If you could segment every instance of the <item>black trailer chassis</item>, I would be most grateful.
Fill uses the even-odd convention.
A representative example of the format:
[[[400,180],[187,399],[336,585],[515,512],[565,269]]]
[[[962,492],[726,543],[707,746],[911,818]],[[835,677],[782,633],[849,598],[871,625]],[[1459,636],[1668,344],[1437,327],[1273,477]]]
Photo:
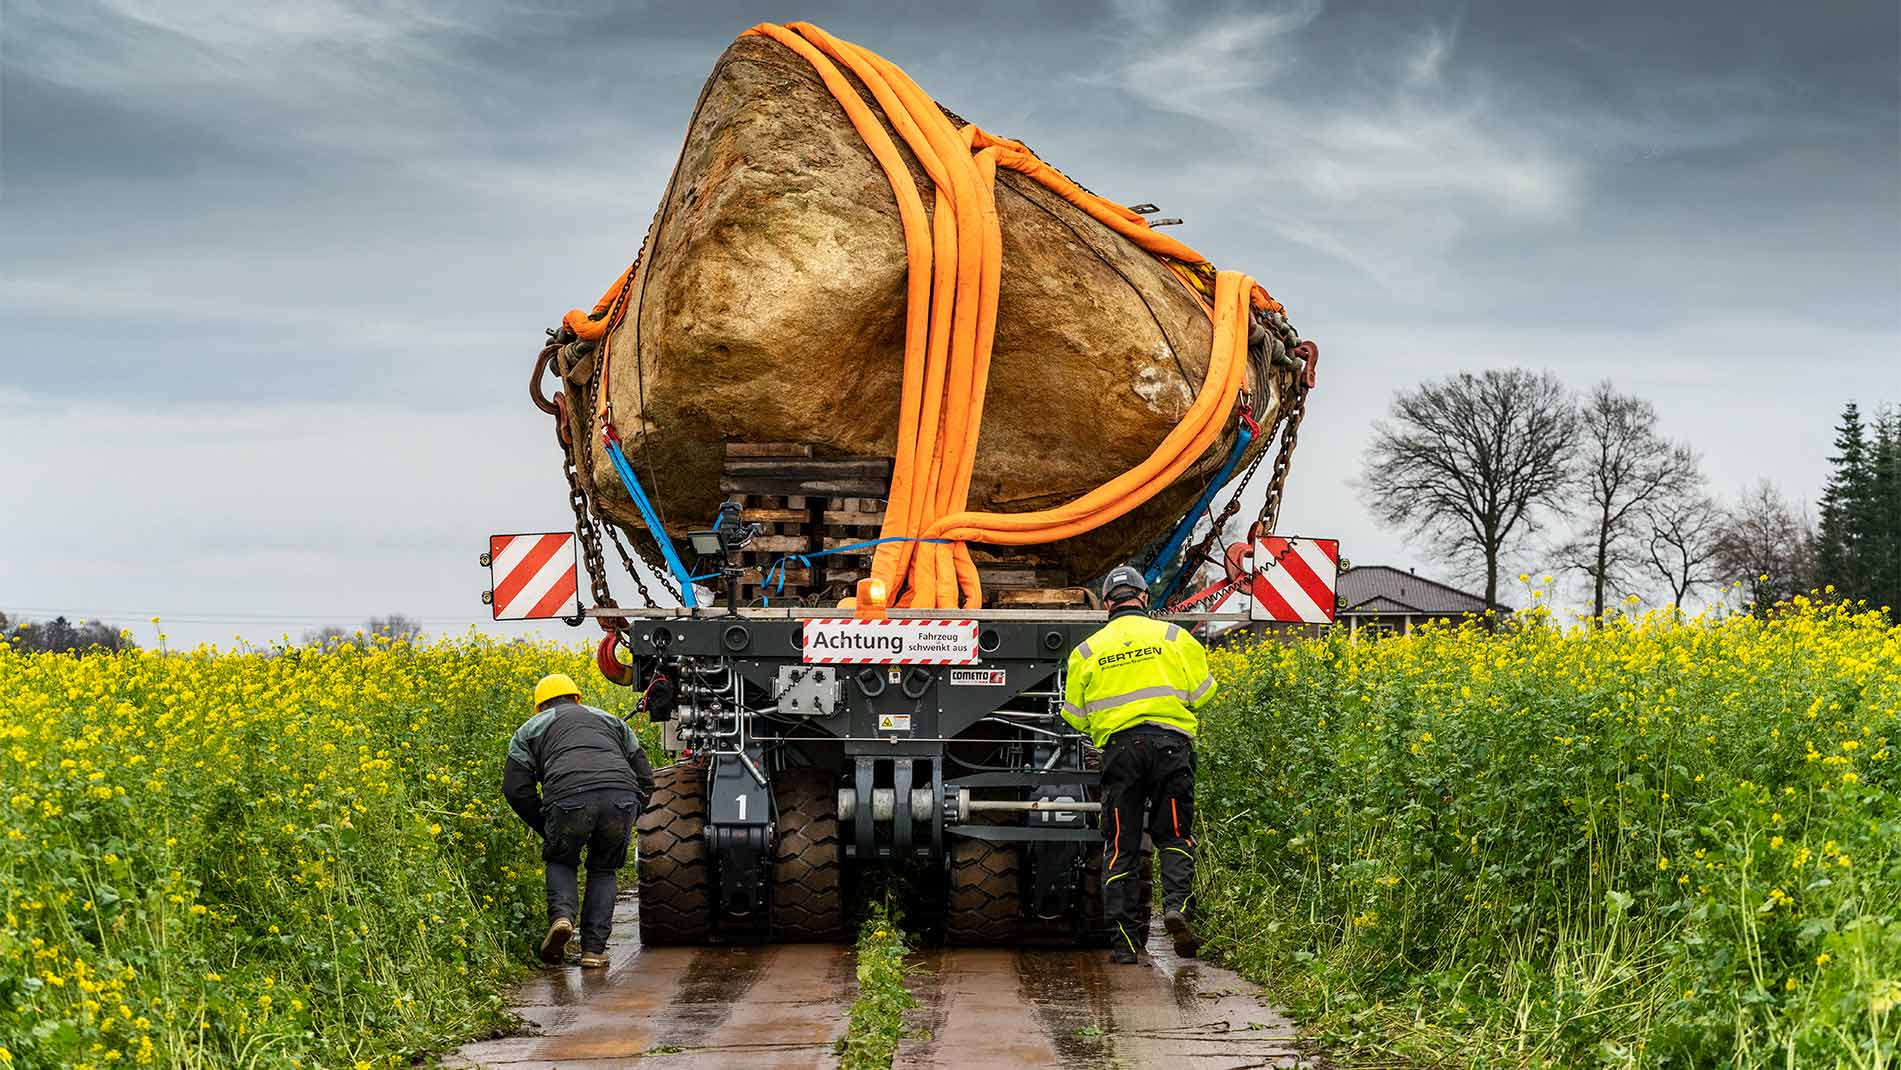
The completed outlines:
[[[810,664],[806,659],[806,626],[815,618],[838,619],[841,612],[800,609],[666,610],[590,610],[625,619],[622,642],[641,664],[674,680],[678,705],[661,724],[674,763],[663,768],[639,828],[640,929],[645,944],[838,939],[843,936],[853,881],[867,866],[888,866],[910,885],[910,918],[957,944],[1106,941],[1100,901],[1100,780],[1094,747],[1059,716],[1067,655],[1107,619],[1101,611],[945,611],[892,619],[974,621],[977,661],[964,664]],[[1185,625],[1236,617],[1202,614],[1169,618]]]

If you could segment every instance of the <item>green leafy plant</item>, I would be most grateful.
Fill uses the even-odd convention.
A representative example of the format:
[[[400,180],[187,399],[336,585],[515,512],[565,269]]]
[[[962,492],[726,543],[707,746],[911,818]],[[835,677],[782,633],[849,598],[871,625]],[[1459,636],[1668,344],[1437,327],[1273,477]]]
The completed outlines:
[[[888,892],[869,904],[860,927],[856,947],[858,993],[850,1012],[848,1030],[835,1047],[841,1070],[885,1070],[891,1066],[897,1046],[905,1035],[904,1012],[919,1005],[905,985],[905,958],[909,950],[901,927],[902,913],[896,896]]]
[[[1433,628],[1409,637],[1357,643],[1340,638],[1215,657],[1226,696],[1203,725],[1200,894],[1216,953],[1287,1000],[1317,1036],[1374,1060],[1406,1057],[1441,1066],[1860,1067],[1893,1066],[1901,1027],[1901,805],[1893,750],[1901,708],[1901,630],[1864,608],[1797,599],[1764,618],[1732,616],[1678,622],[1663,614],[1566,631],[1536,612],[1504,629]]]
[[[543,907],[537,843],[503,803],[497,782],[508,736],[529,713],[527,697],[540,674],[558,670],[588,679],[589,655],[573,648],[472,639],[427,645],[378,638],[324,649],[287,647],[261,652],[30,654],[0,646],[0,805],[7,815],[0,850],[0,1069],[95,1070],[106,1067],[392,1068],[498,1025],[506,983],[531,961]],[[601,685],[592,701],[624,710],[633,694]]]

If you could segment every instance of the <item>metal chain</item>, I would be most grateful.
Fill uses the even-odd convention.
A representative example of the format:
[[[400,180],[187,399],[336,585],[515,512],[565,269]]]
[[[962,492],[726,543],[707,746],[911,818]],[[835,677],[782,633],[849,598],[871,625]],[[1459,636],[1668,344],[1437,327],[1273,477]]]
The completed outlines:
[[[613,607],[617,605],[609,590],[601,547],[599,524],[591,513],[591,503],[582,483],[575,459],[576,451],[570,431],[570,414],[564,394],[556,394],[556,440],[562,451],[564,475],[570,488],[570,505],[575,517],[575,532],[580,543],[594,601],[598,607]]]
[[[1308,392],[1304,371],[1304,362],[1298,362],[1293,372],[1291,403],[1277,415],[1275,426],[1279,429],[1280,439],[1263,505],[1251,533],[1272,534],[1277,524],[1292,456],[1297,445],[1299,426],[1304,415]],[[1182,568],[1189,569],[1211,560],[1210,552],[1229,522],[1239,510],[1241,498],[1268,453],[1264,448],[1254,456],[1235,485],[1236,489],[1201,541],[1184,556]],[[1170,609],[1179,612],[1191,612],[1223,595],[1236,584],[1230,582],[1188,602],[1178,603]],[[1290,355],[1298,345],[1298,337],[1282,316],[1269,317],[1269,325],[1282,339]],[[1297,339],[1290,344],[1285,341],[1290,337]]]
[[[1211,605],[1240,585],[1241,581],[1229,581],[1195,599],[1180,602],[1168,607],[1167,613],[1195,613],[1203,611],[1204,607]]]
[[[1298,370],[1295,375],[1292,404],[1282,429],[1279,449],[1275,459],[1268,489],[1258,521],[1264,534],[1272,534],[1277,525],[1285,484],[1291,464],[1291,459],[1297,444],[1299,428],[1305,409],[1308,393],[1304,378]]]
[[[634,540],[635,547],[642,561],[668,594],[673,598],[676,604],[685,604],[680,590],[663,560],[657,560],[658,553],[646,543]],[[634,580],[646,605],[651,606],[657,605],[645,584],[642,573],[635,565],[620,537],[617,524],[608,523],[607,528],[610,542],[615,548],[623,566]]]
[[[1200,563],[1207,561],[1213,545],[1225,529],[1227,524],[1239,510],[1242,496],[1267,454],[1267,449],[1258,450],[1244,470],[1234,492],[1220,514],[1215,517],[1208,531],[1201,541],[1185,555],[1183,568],[1193,567],[1188,562]],[[1278,418],[1275,426],[1281,426]]]
[[[1282,494],[1306,401],[1306,389],[1302,361],[1293,358],[1292,391],[1292,406],[1283,406],[1269,432],[1270,437],[1278,427],[1281,438],[1279,452],[1274,462],[1273,477],[1258,521],[1269,533],[1277,521]],[[1263,448],[1249,461],[1224,509],[1214,519],[1203,539],[1184,556],[1182,568],[1191,568],[1208,561],[1215,542],[1220,538],[1228,523],[1239,510],[1242,497],[1268,452]],[[1272,313],[1264,317],[1266,326],[1282,343],[1283,351],[1290,359],[1300,343],[1298,335],[1282,314]]]
[[[604,525],[608,536],[624,568],[635,583],[644,607],[652,607],[658,604],[647,586],[642,572],[635,565],[620,537],[618,525],[602,510],[596,497],[589,496],[587,504],[595,519]],[[636,540],[636,548],[652,573],[678,604],[683,602],[679,588],[669,579],[669,572],[663,562],[656,561],[657,553]],[[585,412],[589,414],[589,425],[594,410],[597,381],[591,379],[581,387]],[[593,486],[593,473],[589,471],[589,485]],[[656,532],[655,538],[664,537]],[[590,466],[592,459],[590,449],[589,454]]]
[[[664,531],[651,533],[655,541],[653,546],[634,538],[634,549],[650,572],[677,604],[685,604],[681,590],[671,577],[671,571],[659,555],[657,540],[666,537]],[[615,309],[624,309],[639,278],[640,268],[666,205],[665,197],[648,224],[648,226],[622,289],[610,307],[609,316],[615,315]],[[603,515],[596,504],[596,513],[606,521],[607,533],[623,566],[637,585],[645,606],[658,605],[620,537],[619,526]],[[595,392],[605,388],[604,378],[605,364],[601,361],[584,387],[590,415],[594,412]],[[612,398],[610,394],[603,408],[603,419],[609,423],[613,422]],[[639,362],[639,354],[635,352],[634,359]]]
[[[1248,584],[1254,574],[1263,573],[1270,568],[1279,567],[1294,552],[1297,540],[1290,538],[1270,566],[1255,569],[1238,577],[1232,578],[1194,598],[1176,603],[1168,608],[1169,613],[1188,613],[1199,612],[1205,607],[1218,601],[1230,591]]]
[[[596,605],[604,608],[617,606],[606,581],[606,571],[601,546],[600,525],[589,512],[588,498],[581,486],[575,466],[569,460],[564,462],[564,470],[570,485],[570,502],[576,517],[576,532],[581,544],[585,566],[589,575],[591,591]]]
[[[563,328],[547,331],[551,343],[538,356],[530,393],[540,408],[556,416],[557,440],[563,451],[563,469],[570,488],[570,501],[594,600],[600,608],[619,608],[608,586],[601,536],[603,529],[638,591],[643,606],[654,607],[658,604],[621,538],[618,524],[602,509],[591,489],[595,485],[591,444],[597,391],[601,386],[605,342],[577,341],[571,332]],[[580,406],[573,409],[559,393],[551,403],[540,396],[539,385],[544,369],[552,361],[571,391],[580,393]],[[635,549],[650,571],[677,603],[682,602],[681,592],[655,550],[635,539]],[[656,214],[621,288],[609,304],[608,316],[612,316],[629,300],[645,252],[658,218]],[[611,410],[604,415],[611,422]]]

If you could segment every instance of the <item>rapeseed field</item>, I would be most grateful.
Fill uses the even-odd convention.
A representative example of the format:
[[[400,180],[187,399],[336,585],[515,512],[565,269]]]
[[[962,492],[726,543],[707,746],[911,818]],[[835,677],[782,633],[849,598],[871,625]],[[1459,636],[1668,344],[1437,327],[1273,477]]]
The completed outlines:
[[[562,669],[587,682],[589,701],[623,711],[632,697],[605,686],[577,648],[468,639],[420,646],[376,640],[330,648],[60,655],[0,651],[0,802],[7,816],[0,851],[0,1070],[101,1070],[108,1067],[386,1068],[480,1031],[498,1021],[505,978],[527,959],[543,920],[537,844],[500,799],[499,776],[508,734],[528,715],[528,694],[540,674]]]
[[[1212,949],[1286,999],[1325,1036],[1379,1064],[1490,1067],[1893,1067],[1901,1019],[1901,630],[1869,610],[1800,598],[1763,616],[1718,615],[1682,622],[1665,613],[1561,629],[1541,610],[1489,630],[1473,625],[1356,644],[1343,638],[1216,655],[1226,695],[1204,726],[1201,748],[1202,901],[1217,939]]]
[[[1214,655],[1225,688],[1201,744],[1202,904],[1219,954],[1284,997],[1329,1041],[1383,1063],[1501,1067],[1885,1067],[1901,1037],[1901,729],[1901,632],[1876,613],[1801,599],[1768,615],[1675,620],[1661,614],[1570,630],[1535,612],[1492,632],[1474,626],[1356,644],[1339,638]],[[541,673],[574,672],[596,703],[624,712],[632,694],[598,683],[581,649],[469,639],[442,643],[72,656],[0,652],[0,909],[0,1068],[398,1067],[496,1024],[505,980],[530,958],[542,911],[536,848],[496,790],[503,747]]]

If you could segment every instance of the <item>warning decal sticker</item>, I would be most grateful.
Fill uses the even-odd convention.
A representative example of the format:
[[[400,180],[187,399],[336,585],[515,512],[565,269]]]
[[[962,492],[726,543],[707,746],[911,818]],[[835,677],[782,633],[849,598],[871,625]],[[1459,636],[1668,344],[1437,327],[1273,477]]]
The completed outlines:
[[[923,620],[918,619],[860,620],[850,617],[806,620],[803,629],[803,662],[815,664],[967,665],[979,662],[977,621],[969,619]]]
[[[951,669],[948,675],[948,683],[953,686],[1004,686],[1007,682],[1007,672],[1002,669]]]

